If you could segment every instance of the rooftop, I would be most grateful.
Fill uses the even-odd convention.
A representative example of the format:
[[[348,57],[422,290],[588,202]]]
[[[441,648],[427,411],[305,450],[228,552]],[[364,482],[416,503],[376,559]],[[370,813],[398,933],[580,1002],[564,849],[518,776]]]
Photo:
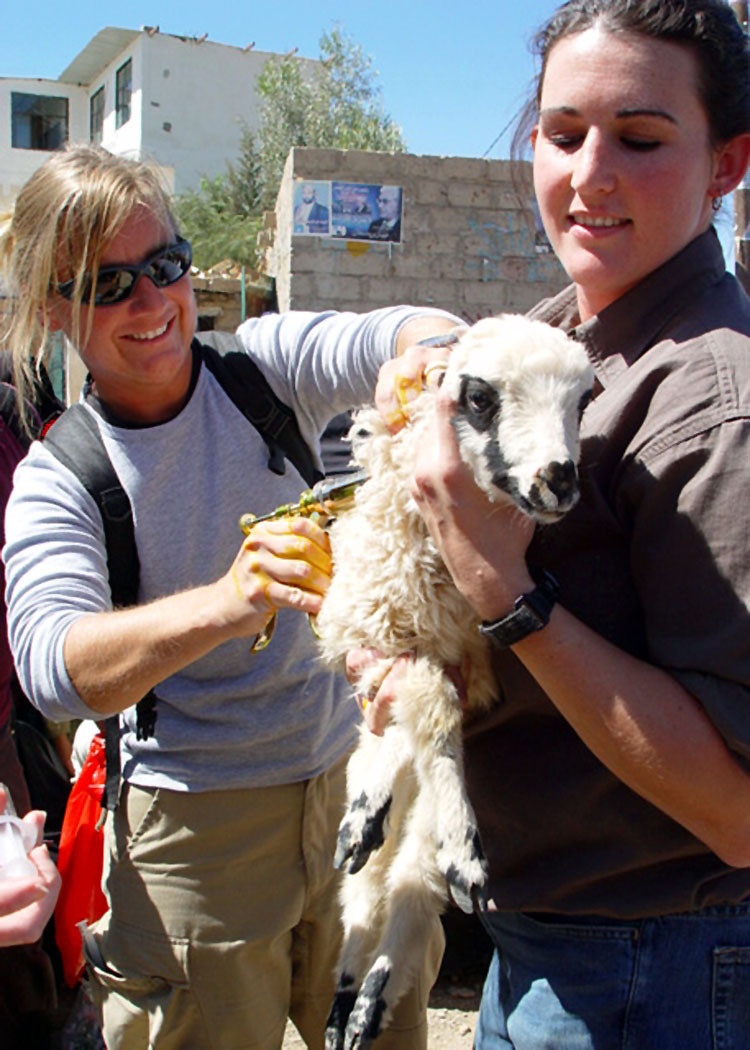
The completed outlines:
[[[88,85],[134,40],[140,35],[141,30],[106,27],[98,32],[57,78],[61,82],[78,85]]]

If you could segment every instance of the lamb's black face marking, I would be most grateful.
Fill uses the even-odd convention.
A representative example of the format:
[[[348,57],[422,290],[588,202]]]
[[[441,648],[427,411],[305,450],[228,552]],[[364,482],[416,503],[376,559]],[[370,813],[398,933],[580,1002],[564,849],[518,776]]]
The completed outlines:
[[[495,425],[502,410],[502,402],[498,389],[479,377],[468,375],[461,375],[456,409],[452,421],[453,425],[459,435],[463,426],[468,426],[478,433],[486,434],[492,431],[486,442],[483,455],[491,475],[493,484],[500,490],[506,492],[518,502],[520,497],[517,485],[509,474],[509,465],[504,456],[496,435]]]
[[[481,378],[463,375],[461,379],[457,410],[457,416],[463,418],[478,432],[486,432],[492,425],[501,408],[500,396],[496,388],[492,386]]]
[[[525,509],[527,502],[521,493],[516,480],[509,474],[509,464],[504,456],[498,438],[494,436],[488,440],[483,453],[487,466],[490,472],[492,483],[498,490],[507,493],[521,509]]]

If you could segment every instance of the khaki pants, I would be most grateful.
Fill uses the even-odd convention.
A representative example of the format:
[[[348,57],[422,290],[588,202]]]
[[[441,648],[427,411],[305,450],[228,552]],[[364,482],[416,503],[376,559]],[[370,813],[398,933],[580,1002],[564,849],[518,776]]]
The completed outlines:
[[[99,1008],[108,1050],[279,1050],[288,1016],[312,1050],[323,1050],[325,1025],[334,992],[333,976],[340,940],[337,876],[331,863],[338,824],[344,806],[344,761],[332,770],[308,782],[271,788],[194,794],[124,786],[122,801],[107,831],[110,856],[104,878],[113,908],[93,928],[93,947],[87,949],[92,994]],[[438,921],[418,988],[399,1004],[392,1026],[378,1041],[378,1050],[421,1050],[426,1047],[426,1005],[443,951],[442,929]]]

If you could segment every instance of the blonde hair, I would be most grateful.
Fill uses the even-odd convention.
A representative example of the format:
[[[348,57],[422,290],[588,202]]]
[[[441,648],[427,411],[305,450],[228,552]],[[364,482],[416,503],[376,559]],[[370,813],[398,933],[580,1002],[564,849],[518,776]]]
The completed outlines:
[[[8,286],[8,310],[2,334],[3,344],[11,351],[15,383],[22,395],[29,392],[33,367],[42,365],[48,350],[50,329],[48,311],[49,296],[61,281],[73,280],[72,313],[72,337],[75,343],[81,340],[81,308],[85,274],[97,275],[103,250],[139,206],[149,210],[157,221],[177,232],[167,190],[155,165],[114,155],[95,145],[77,144],[51,156],[28,180],[18,195],[12,212],[0,234],[0,266]]]

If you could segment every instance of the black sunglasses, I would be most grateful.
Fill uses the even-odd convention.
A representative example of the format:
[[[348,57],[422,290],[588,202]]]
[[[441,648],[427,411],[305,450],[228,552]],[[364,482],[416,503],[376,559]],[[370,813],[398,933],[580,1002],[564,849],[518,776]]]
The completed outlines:
[[[192,262],[192,250],[190,242],[182,239],[176,243],[161,249],[134,267],[125,265],[100,267],[94,284],[92,274],[85,274],[82,283],[82,303],[86,304],[91,301],[92,287],[94,293],[93,302],[95,306],[116,304],[124,301],[131,295],[139,278],[145,274],[159,289],[175,283],[187,274]],[[72,299],[76,282],[70,280],[57,285],[57,292],[66,299]]]

